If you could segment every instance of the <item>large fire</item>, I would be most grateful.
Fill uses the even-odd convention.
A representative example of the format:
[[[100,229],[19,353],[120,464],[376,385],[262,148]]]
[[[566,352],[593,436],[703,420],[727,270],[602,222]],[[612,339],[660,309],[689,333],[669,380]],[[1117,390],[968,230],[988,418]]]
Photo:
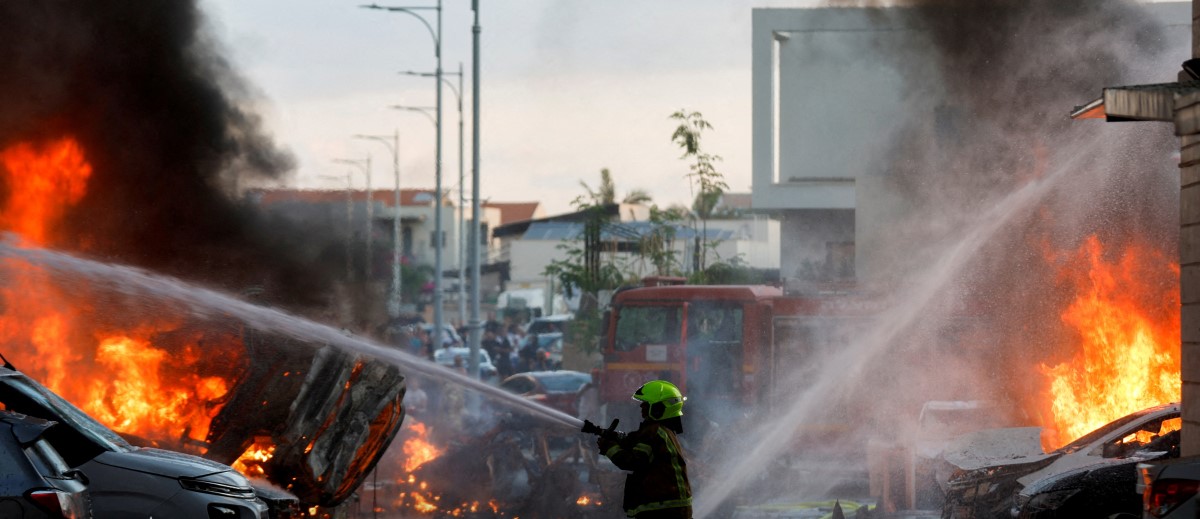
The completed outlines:
[[[1062,321],[1078,333],[1079,346],[1071,359],[1054,365],[1042,364],[1041,371],[1047,378],[1053,430],[1046,439],[1047,446],[1060,446],[1122,416],[1151,406],[1180,400],[1181,388],[1179,347],[1180,333],[1178,288],[1179,270],[1177,263],[1148,247],[1132,245],[1114,259],[1110,259],[1099,239],[1093,236],[1065,259],[1059,276],[1077,295],[1061,315]]]
[[[72,138],[63,138],[40,146],[29,143],[20,143],[0,151],[0,171],[4,176],[5,185],[8,190],[8,198],[0,213],[0,229],[20,234],[24,239],[38,245],[46,245],[54,228],[69,206],[79,202],[86,192],[87,182],[92,173],[92,168],[85,158],[79,144]]]
[[[76,281],[68,286],[34,266],[13,261],[0,263],[6,275],[0,290],[0,342],[15,365],[116,431],[175,448],[202,452],[211,419],[219,411],[230,385],[228,377],[241,351],[237,337],[214,340],[212,335],[183,330],[184,320],[172,317],[169,308],[157,307],[143,311],[123,308],[115,296],[91,293],[87,284]],[[0,150],[0,176],[7,194],[0,208],[0,230],[18,234],[20,244],[31,246],[64,246],[60,225],[70,209],[85,197],[92,169],[80,144],[69,136],[47,142],[22,142]]]

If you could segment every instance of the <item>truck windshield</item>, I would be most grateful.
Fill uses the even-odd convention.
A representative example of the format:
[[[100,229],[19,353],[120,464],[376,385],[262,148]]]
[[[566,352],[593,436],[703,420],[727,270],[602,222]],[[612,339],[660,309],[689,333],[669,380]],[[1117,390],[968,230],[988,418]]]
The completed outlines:
[[[631,351],[643,344],[679,344],[683,306],[624,306],[618,312],[614,347],[619,351]]]

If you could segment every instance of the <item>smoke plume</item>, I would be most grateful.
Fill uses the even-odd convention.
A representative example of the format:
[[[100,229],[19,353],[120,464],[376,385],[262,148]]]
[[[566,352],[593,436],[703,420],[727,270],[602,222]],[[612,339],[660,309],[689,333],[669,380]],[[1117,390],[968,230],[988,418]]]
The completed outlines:
[[[36,142],[69,136],[79,141],[94,171],[85,197],[67,213],[54,246],[212,284],[236,292],[252,287],[264,288],[264,297],[296,306],[313,303],[326,278],[300,254],[304,241],[284,223],[253,215],[236,200],[239,184],[250,179],[280,179],[295,167],[293,156],[275,144],[253,109],[255,98],[206,32],[204,16],[191,1],[146,2],[49,0],[36,2],[0,2],[0,150],[17,142]]]

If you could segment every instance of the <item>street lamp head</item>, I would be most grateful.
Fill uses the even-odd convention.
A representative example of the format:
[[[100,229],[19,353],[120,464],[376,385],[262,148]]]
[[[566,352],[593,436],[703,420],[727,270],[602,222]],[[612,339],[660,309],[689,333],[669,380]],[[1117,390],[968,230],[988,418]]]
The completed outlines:
[[[425,112],[432,111],[436,110],[436,107],[421,107],[417,106],[395,105],[390,105],[389,108],[399,110],[416,111]]]

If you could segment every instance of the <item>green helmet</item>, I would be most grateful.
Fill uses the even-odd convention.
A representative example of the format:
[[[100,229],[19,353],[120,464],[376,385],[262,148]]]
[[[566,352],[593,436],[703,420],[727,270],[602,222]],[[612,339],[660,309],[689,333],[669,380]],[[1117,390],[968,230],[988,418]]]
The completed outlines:
[[[678,388],[669,382],[660,380],[654,380],[644,384],[633,394],[633,399],[649,404],[649,418],[658,421],[681,416],[683,404],[686,399]]]

